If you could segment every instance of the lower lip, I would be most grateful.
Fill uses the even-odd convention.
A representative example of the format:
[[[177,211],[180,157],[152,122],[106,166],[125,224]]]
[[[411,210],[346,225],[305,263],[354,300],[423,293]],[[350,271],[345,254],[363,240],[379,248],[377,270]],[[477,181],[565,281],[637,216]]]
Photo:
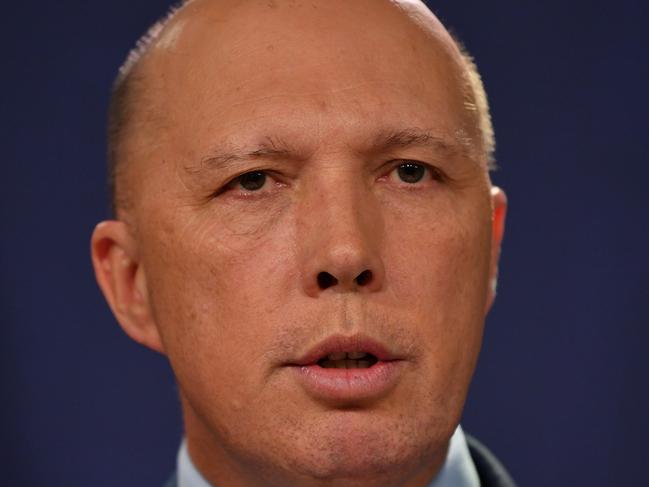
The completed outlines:
[[[347,402],[375,400],[385,396],[391,392],[397,384],[404,363],[401,359],[391,361],[380,361],[368,368],[353,368],[349,369],[323,368],[316,364],[289,367],[294,371],[302,385],[310,396],[318,400],[329,402]]]

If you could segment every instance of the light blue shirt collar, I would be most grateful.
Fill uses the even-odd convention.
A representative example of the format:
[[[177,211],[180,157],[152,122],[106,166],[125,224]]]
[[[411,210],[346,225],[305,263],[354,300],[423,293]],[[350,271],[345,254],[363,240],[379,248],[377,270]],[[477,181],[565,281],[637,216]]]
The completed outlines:
[[[480,487],[478,473],[472,460],[464,434],[460,426],[458,426],[450,441],[446,460],[438,474],[429,485],[429,487]],[[185,440],[183,440],[177,458],[178,487],[211,487],[191,461]]]
[[[480,487],[479,477],[477,471],[470,454],[467,442],[461,427],[459,424],[449,443],[449,448],[445,462],[437,475],[429,485],[429,487]]]
[[[186,440],[184,438],[177,456],[177,487],[211,487],[194,465],[189,455]]]

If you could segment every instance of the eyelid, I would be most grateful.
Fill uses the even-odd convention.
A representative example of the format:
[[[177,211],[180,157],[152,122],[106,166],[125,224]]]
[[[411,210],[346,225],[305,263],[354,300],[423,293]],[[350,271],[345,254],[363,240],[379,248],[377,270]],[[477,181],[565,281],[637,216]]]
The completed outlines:
[[[391,173],[399,168],[399,166],[406,164],[412,164],[424,167],[434,181],[445,182],[450,180],[447,174],[436,166],[416,159],[408,159],[404,158],[400,159],[392,159],[382,166],[390,169],[386,172],[382,171],[383,175],[379,179],[389,177]],[[255,168],[242,171],[231,177],[215,191],[211,194],[211,198],[213,198],[230,191],[237,190],[235,186],[244,175],[258,172],[263,173],[272,180],[269,184],[283,184],[275,171],[261,168]],[[263,188],[258,191],[253,191],[239,190],[240,196],[247,197],[252,197],[256,194],[264,194]],[[415,187],[418,183],[403,183]]]
[[[259,195],[265,193],[263,188],[257,191],[247,191],[241,188],[237,188],[236,186],[239,182],[241,178],[247,174],[254,173],[262,173],[266,175],[266,177],[270,179],[266,184],[281,184],[277,177],[277,173],[265,169],[260,168],[256,169],[250,169],[240,172],[234,176],[231,177],[214,192],[212,193],[211,197],[213,198],[231,191],[238,191],[240,196],[247,197],[251,197],[257,194]]]
[[[386,164],[389,168],[389,170],[384,177],[388,177],[392,172],[398,169],[401,165],[408,164],[418,165],[424,167],[428,172],[433,180],[441,182],[446,182],[450,179],[445,172],[438,167],[429,163],[414,159],[408,159],[405,158],[401,159],[395,159],[391,160]],[[413,186],[416,184],[403,183]]]

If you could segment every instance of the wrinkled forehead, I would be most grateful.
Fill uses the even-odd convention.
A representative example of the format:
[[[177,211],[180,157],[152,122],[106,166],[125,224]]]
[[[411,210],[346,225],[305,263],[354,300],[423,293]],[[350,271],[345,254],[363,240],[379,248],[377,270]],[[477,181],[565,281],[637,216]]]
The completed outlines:
[[[267,1],[194,0],[185,6],[164,29],[146,60],[147,84],[155,115],[170,130],[185,131],[179,139],[200,136],[199,132],[223,135],[224,120],[233,127],[239,123],[250,129],[258,120],[265,127],[282,121],[276,118],[277,113],[284,112],[293,120],[315,112],[294,113],[310,104],[335,115],[349,112],[350,106],[356,106],[356,118],[378,123],[377,115],[384,116],[394,123],[428,128],[431,124],[452,134],[462,133],[470,140],[476,126],[466,108],[467,85],[461,55],[445,29],[432,13],[420,2],[396,2],[387,0]],[[305,124],[311,133],[316,128]]]
[[[155,74],[151,80],[167,96],[179,96],[183,91],[193,97],[200,94],[211,95],[219,92],[242,92],[258,83],[269,89],[281,82],[311,83],[314,89],[326,89],[327,82],[344,83],[346,79],[370,82],[408,77],[414,81],[427,82],[437,80],[447,85],[462,84],[463,69],[461,56],[446,30],[429,10],[419,2],[397,2],[386,0],[269,1],[241,0],[196,0],[191,2],[168,24],[152,50],[149,64]]]

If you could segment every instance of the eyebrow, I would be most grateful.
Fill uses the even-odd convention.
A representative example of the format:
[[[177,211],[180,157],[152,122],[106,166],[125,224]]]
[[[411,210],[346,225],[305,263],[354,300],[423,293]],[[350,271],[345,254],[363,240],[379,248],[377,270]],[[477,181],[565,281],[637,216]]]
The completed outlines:
[[[420,147],[427,148],[433,151],[450,155],[463,154],[467,154],[467,140],[462,137],[455,137],[451,140],[417,128],[407,128],[407,129],[392,131],[386,131],[379,134],[375,139],[372,145],[372,152],[385,152],[396,149],[404,149],[412,147]]]
[[[380,132],[372,139],[367,150],[362,152],[379,154],[398,149],[405,149],[415,147],[422,147],[441,154],[452,156],[460,154],[464,155],[468,153],[467,146],[470,142],[462,137],[456,137],[451,140],[417,128],[408,128],[399,130],[388,130]],[[217,148],[208,155],[202,158],[197,166],[184,167],[189,173],[199,173],[206,169],[212,171],[222,171],[231,168],[241,161],[248,161],[256,159],[271,159],[294,160],[299,158],[298,154],[282,139],[275,137],[268,136],[253,149],[249,150],[238,148]]]
[[[198,167],[186,167],[185,169],[192,173],[201,171],[205,169],[218,171],[227,169],[244,160],[259,159],[279,159],[296,158],[295,154],[287,144],[280,139],[268,136],[258,146],[251,150],[247,150],[235,147],[230,149],[217,149],[201,159]]]

